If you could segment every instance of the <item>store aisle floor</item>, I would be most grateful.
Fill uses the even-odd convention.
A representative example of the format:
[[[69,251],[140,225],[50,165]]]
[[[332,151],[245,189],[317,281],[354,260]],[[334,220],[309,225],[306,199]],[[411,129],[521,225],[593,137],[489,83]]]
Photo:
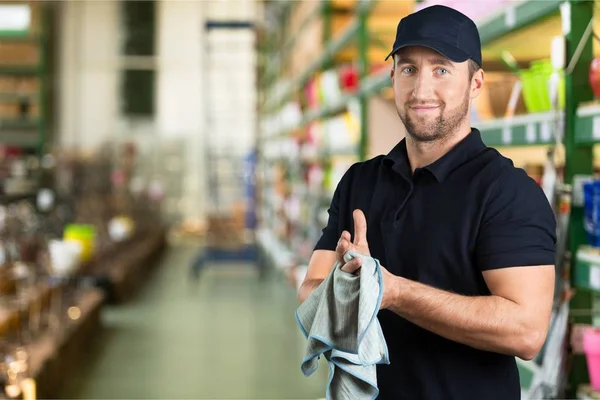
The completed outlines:
[[[294,290],[273,274],[264,281],[259,281],[257,271],[249,266],[213,265],[205,271],[198,283],[189,279],[188,268],[196,250],[188,248],[171,248],[137,297],[127,304],[106,308],[103,312],[104,332],[90,355],[90,363],[66,390],[65,396],[69,398],[92,399],[199,399],[203,398],[238,399],[315,399],[324,397],[323,390],[326,380],[327,366],[322,364],[316,374],[306,379],[300,371],[304,340],[295,323],[293,314],[297,304]]]

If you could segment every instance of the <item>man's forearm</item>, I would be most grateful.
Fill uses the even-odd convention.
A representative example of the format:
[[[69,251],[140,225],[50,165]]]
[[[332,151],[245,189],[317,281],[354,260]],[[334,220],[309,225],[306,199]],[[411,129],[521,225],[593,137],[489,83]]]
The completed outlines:
[[[298,291],[298,298],[301,303],[303,303],[312,293],[323,281],[323,279],[312,279],[308,280],[305,280],[300,287]]]
[[[464,296],[448,292],[399,277],[396,277],[394,284],[395,296],[388,308],[392,311],[419,326],[446,338],[478,349],[513,355],[526,359],[532,359],[537,352],[539,338],[535,330],[528,325],[528,321],[521,311],[519,304],[498,296]]]

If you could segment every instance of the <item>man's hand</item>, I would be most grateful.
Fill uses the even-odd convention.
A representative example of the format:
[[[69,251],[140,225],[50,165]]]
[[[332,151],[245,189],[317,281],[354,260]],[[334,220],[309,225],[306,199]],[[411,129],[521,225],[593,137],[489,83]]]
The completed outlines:
[[[354,225],[354,240],[352,243],[350,233],[346,231],[343,232],[336,248],[336,257],[338,262],[344,263],[344,256],[346,252],[350,250],[365,255],[370,256],[370,253],[367,241],[367,222],[364,214],[361,210],[357,209],[353,211]],[[358,257],[345,264],[341,269],[347,273],[356,274],[362,265],[362,260]]]
[[[351,236],[349,232],[344,231],[341,236],[336,247],[336,251],[322,250],[318,250],[314,252],[310,260],[307,274],[298,292],[298,297],[300,302],[304,302],[328,275],[336,261],[343,263],[342,271],[356,275],[362,266],[362,260],[358,257],[345,264],[344,255],[348,250],[352,250],[358,253],[370,256],[370,253],[367,242],[367,223],[363,212],[359,210],[354,210],[354,219],[355,233],[354,242],[351,242]]]

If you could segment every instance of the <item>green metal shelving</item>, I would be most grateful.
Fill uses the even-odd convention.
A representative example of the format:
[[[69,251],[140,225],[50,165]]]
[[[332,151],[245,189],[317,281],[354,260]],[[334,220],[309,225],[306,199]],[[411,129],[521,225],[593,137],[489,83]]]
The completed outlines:
[[[504,118],[477,123],[477,128],[481,131],[483,139],[487,146],[496,147],[523,146],[542,145],[554,143],[554,130],[557,124],[565,123],[563,113],[547,112],[546,113],[528,114],[515,116],[511,118]]]
[[[33,104],[37,104],[39,101],[40,96],[39,93],[22,94],[8,93],[4,93],[0,92],[0,103],[5,102],[13,102],[18,101],[24,98],[26,98]]]
[[[578,109],[576,119],[576,127],[575,131],[576,135],[576,144],[589,144],[600,143],[600,106],[593,106],[591,107],[583,107]]]
[[[42,70],[41,66],[0,66],[0,75],[23,76],[36,75],[41,74]]]
[[[0,103],[15,102],[25,99],[32,105],[38,106],[39,117],[33,119],[0,119],[0,143],[27,149],[34,150],[39,154],[44,150],[49,123],[48,108],[47,103],[51,100],[48,91],[48,71],[49,67],[47,50],[51,19],[52,4],[41,2],[35,5],[39,7],[40,15],[40,23],[39,32],[33,32],[28,28],[23,30],[5,31],[0,31],[0,42],[28,42],[38,44],[40,49],[40,59],[38,65],[0,65],[0,76],[21,77],[36,77],[40,80],[38,92],[30,93],[0,92]],[[24,2],[16,4],[27,4]]]
[[[371,8],[377,2],[374,0],[359,0],[366,5],[359,7],[357,11],[355,20],[351,23],[334,39],[326,40],[324,51],[313,61],[308,66],[301,75],[288,84],[286,90],[281,94],[277,96],[271,96],[265,107],[266,111],[271,111],[276,110],[278,106],[290,100],[295,92],[306,84],[310,78],[330,64],[331,59],[358,36],[359,42],[366,34],[365,21]],[[326,12],[326,7],[322,6],[317,8],[323,15],[325,22],[330,18],[330,13]],[[360,60],[366,59],[366,54],[361,51],[359,63],[364,63]],[[328,29],[324,29],[325,36],[329,35]],[[300,36],[302,32],[298,32],[296,38]],[[327,2],[322,0],[322,4],[327,4]],[[316,15],[312,14],[310,18],[316,17]],[[281,64],[282,60],[277,63]],[[329,24],[325,23],[326,27]],[[364,51],[368,50],[365,47]]]
[[[590,37],[582,48],[581,54],[572,74],[566,76],[565,145],[566,158],[565,173],[565,181],[568,185],[576,182],[578,176],[589,176],[593,171],[593,148],[591,143],[582,143],[576,138],[584,133],[578,133],[578,118],[577,113],[581,104],[592,100],[593,96],[589,83],[588,73],[590,64],[593,58],[593,39]],[[588,2],[571,0],[567,3],[569,9],[565,14],[569,17],[567,23],[570,29],[566,35],[567,65],[573,59],[576,49],[583,38],[585,30],[594,14],[594,2]],[[579,247],[587,243],[587,236],[584,226],[584,212],[583,205],[573,202],[570,215],[569,228],[569,249],[574,259],[574,270],[571,274],[571,285],[577,288],[578,282],[576,278],[579,274],[576,257]],[[569,396],[575,397],[579,385],[589,382],[586,360],[582,355],[574,355],[571,360]],[[592,293],[578,290],[570,303],[571,309],[584,310],[592,310],[594,305],[594,299]],[[572,321],[576,323],[592,323],[591,315],[586,316],[573,316]],[[573,191],[580,191],[577,187]]]
[[[500,12],[482,22],[479,27],[481,43],[485,45],[503,37],[510,33],[532,25],[539,21],[558,13],[564,0],[546,0],[542,1],[528,0],[527,1],[517,2],[513,4],[509,4]]]
[[[310,110],[305,113],[299,125],[291,129],[287,129],[273,137],[287,137],[290,133],[302,128],[315,121],[329,118],[347,109],[349,104],[353,101],[361,101],[375,94],[392,83],[388,71],[386,71],[377,75],[363,78],[364,80],[360,88],[356,93],[343,95],[339,100],[330,104],[326,105],[319,109]],[[360,137],[366,137],[366,132],[362,132]]]
[[[578,250],[576,257],[576,262],[574,270],[574,276],[573,281],[575,286],[580,290],[584,290],[596,294],[600,294],[600,252],[596,249],[586,246],[581,246]]]
[[[286,63],[291,51],[293,48],[296,42],[308,25],[321,15],[324,11],[325,2],[321,2],[318,6],[316,6],[308,16],[300,23],[299,32],[295,35],[288,37],[283,43],[280,48],[281,49],[265,69],[263,81],[267,85],[272,84],[277,75]],[[298,2],[294,1],[286,2],[282,13],[287,16],[295,11]]]
[[[36,132],[15,132],[9,130],[5,132],[0,129],[0,143],[8,145],[17,147],[30,148],[36,148],[39,144],[39,137]]]
[[[38,130],[42,128],[43,124],[42,119],[3,119],[5,120],[0,119],[0,129],[17,130],[26,130],[24,129]]]

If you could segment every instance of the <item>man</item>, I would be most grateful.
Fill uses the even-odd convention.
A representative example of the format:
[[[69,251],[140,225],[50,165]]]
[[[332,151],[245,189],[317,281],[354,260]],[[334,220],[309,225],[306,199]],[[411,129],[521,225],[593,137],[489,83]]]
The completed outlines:
[[[397,111],[406,129],[406,136],[389,154],[353,165],[338,184],[329,211],[329,220],[311,258],[307,275],[299,291],[299,301],[304,301],[329,273],[333,265],[350,248],[381,260],[384,278],[384,295],[379,318],[390,352],[390,365],[378,365],[378,383],[381,399],[466,399],[507,400],[520,398],[520,383],[515,357],[530,360],[538,353],[546,338],[550,319],[555,277],[555,217],[541,188],[512,162],[484,144],[478,131],[470,126],[470,103],[480,92],[484,81],[479,34],[473,21],[455,10],[441,6],[431,6],[400,20],[392,53],[394,64],[391,73]],[[344,265],[343,271],[360,274],[359,258]]]

